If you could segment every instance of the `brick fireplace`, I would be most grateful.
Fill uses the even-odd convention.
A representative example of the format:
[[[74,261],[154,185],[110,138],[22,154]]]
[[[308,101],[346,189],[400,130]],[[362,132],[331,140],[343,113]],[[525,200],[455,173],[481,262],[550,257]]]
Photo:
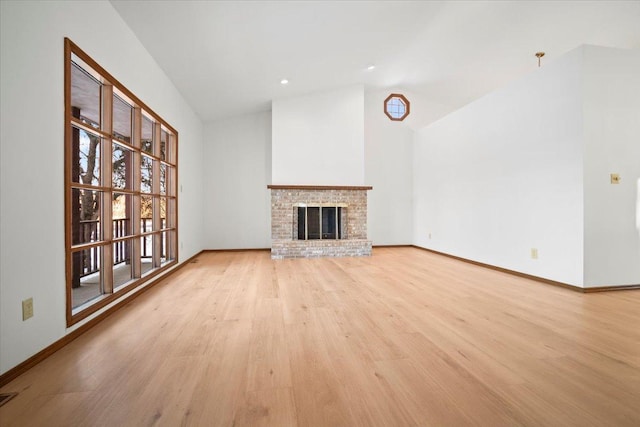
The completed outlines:
[[[272,242],[271,253],[272,259],[353,256],[370,256],[372,243],[367,237],[367,193],[372,187],[274,185],[268,185],[271,192],[271,228]]]

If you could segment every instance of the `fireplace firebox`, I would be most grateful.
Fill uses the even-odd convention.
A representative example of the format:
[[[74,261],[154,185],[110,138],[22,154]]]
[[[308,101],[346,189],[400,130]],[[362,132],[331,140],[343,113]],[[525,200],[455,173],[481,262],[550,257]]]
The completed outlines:
[[[340,239],[344,238],[342,224],[343,210],[346,211],[346,207],[340,206],[297,206],[297,236],[298,240],[311,240]]]

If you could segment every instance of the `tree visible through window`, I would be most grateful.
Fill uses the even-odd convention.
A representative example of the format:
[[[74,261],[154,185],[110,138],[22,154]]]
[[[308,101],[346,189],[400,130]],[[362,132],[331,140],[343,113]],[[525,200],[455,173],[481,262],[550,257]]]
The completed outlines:
[[[69,40],[65,38],[65,177],[67,304],[67,322],[70,326],[164,269],[177,262],[177,132]]]

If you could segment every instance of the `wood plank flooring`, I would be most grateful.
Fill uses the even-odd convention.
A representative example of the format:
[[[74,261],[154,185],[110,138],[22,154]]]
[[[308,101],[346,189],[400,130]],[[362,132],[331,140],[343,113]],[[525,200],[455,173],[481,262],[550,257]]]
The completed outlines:
[[[0,409],[0,425],[5,426],[407,426],[640,426],[640,291],[583,294],[498,272],[413,248],[377,248],[369,258],[354,258],[271,261],[268,252],[237,252],[205,253],[84,335],[2,389],[20,394]]]

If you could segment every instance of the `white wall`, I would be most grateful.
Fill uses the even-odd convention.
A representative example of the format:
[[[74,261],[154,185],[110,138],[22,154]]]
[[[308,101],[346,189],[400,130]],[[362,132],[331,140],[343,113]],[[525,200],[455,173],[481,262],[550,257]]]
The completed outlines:
[[[0,276],[0,372],[5,372],[62,337],[68,332],[65,321],[64,164],[64,118],[63,37],[68,36],[95,60],[169,123],[179,131],[179,184],[181,188],[179,203],[179,219],[180,259],[184,260],[202,249],[202,124],[171,83],[109,3],[105,1],[77,2],[58,1],[36,2],[4,2],[0,3],[1,26],[1,58],[0,63],[1,121]],[[21,300],[33,296],[35,316],[23,322],[21,316]]]
[[[270,112],[265,112],[205,123],[204,163],[205,249],[269,248],[271,244],[270,227],[270,193],[266,186],[271,183],[271,160],[272,116]],[[366,92],[364,103],[365,183],[374,187],[368,196],[368,227],[369,237],[377,245],[410,244],[412,240],[412,157],[413,131],[405,122],[391,122],[382,111],[382,103],[390,91]]]
[[[585,287],[640,284],[640,231],[636,225],[640,181],[640,50],[621,50],[587,46],[584,51],[585,65],[584,89],[585,161],[584,177],[585,183]],[[619,173],[622,179],[619,185],[610,184],[610,173]]]
[[[583,285],[583,132],[582,109],[582,50],[578,49],[523,78],[464,107],[416,133],[413,162],[414,184],[413,244],[472,260],[578,286]],[[530,258],[530,248],[538,248],[539,260]]]
[[[272,184],[313,185],[364,185],[364,87],[359,85],[292,98],[273,100],[272,108]]]
[[[204,163],[204,207],[205,229],[204,248],[211,249],[271,248],[270,203],[270,191],[267,187],[271,180],[271,112],[264,112],[209,123],[205,124]]]
[[[412,187],[413,179],[412,172],[413,138],[414,132],[407,122],[412,118],[412,113],[402,122],[392,121],[383,113],[383,104],[389,93],[407,93],[401,90],[386,91],[365,91],[365,182],[374,188],[368,192],[368,237],[372,240],[374,245],[399,245],[412,243],[412,200],[413,196]],[[407,94],[413,108],[417,108],[414,102],[416,98]]]

